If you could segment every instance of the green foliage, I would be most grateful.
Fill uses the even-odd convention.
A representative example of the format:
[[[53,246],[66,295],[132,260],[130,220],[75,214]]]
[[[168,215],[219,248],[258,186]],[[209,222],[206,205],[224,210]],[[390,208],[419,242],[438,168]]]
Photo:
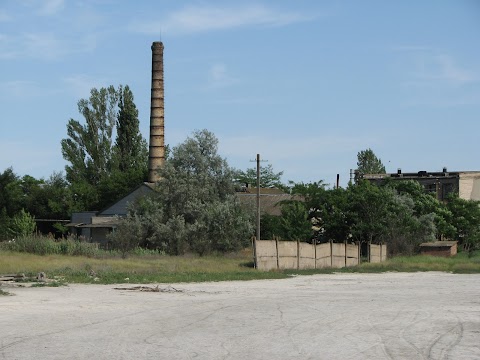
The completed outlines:
[[[127,254],[136,248],[139,244],[140,239],[142,238],[142,233],[141,224],[135,221],[121,220],[114,231],[107,235],[108,240],[110,241],[114,249],[119,250],[122,256],[122,258],[126,258]]]
[[[358,176],[365,174],[382,174],[386,173],[385,167],[381,161],[374,153],[369,147],[368,149],[361,151],[357,155],[357,168]]]
[[[394,189],[399,195],[406,195],[412,198],[414,205],[413,211],[415,215],[419,217],[432,214],[436,230],[436,237],[439,238],[443,236],[451,238],[455,232],[455,228],[452,224],[452,219],[453,215],[445,203],[438,201],[434,195],[425,191],[421,184],[413,180],[406,180],[402,181],[387,181],[384,186]]]
[[[61,140],[63,158],[70,164],[66,166],[66,178],[71,185],[72,196],[75,203],[75,211],[98,209],[105,207],[126,194],[145,180],[147,173],[148,150],[146,141],[142,138],[139,128],[138,112],[133,101],[133,95],[128,86],[120,86],[117,90],[112,86],[98,90],[93,88],[89,99],[81,99],[78,103],[78,109],[85,119],[85,125],[73,119],[68,122],[67,127],[68,138]],[[112,137],[116,128],[117,136],[114,144]]]
[[[424,193],[422,189],[413,184],[407,184],[403,186],[376,186],[367,181],[362,180],[355,185],[351,185],[346,189],[336,188],[328,190],[322,182],[316,182],[308,184],[299,183],[292,186],[292,194],[299,196],[303,199],[303,216],[301,206],[295,209],[298,213],[296,219],[307,219],[313,231],[312,241],[319,243],[331,240],[338,241],[353,241],[378,243],[380,242],[389,244],[388,248],[394,253],[412,254],[417,250],[420,243],[433,240],[436,233],[435,219],[436,215],[432,209],[441,208],[440,204],[431,203],[432,198]],[[283,217],[286,215],[291,218],[292,214],[282,214],[281,221],[284,229],[296,227],[291,222]]]
[[[283,174],[283,171],[279,172],[278,173],[274,172],[272,164],[268,164],[267,166],[260,166],[260,188],[276,188],[280,189],[287,190],[287,186],[281,182],[281,178]],[[239,170],[235,170],[234,177],[237,183],[244,185],[249,185],[255,187],[257,186],[257,168],[249,168],[245,171]]]
[[[14,173],[12,168],[7,168],[4,172],[0,174],[0,209],[5,217],[12,217],[25,207],[23,192],[21,185],[21,179]]]
[[[28,236],[34,233],[36,226],[35,220],[29,213],[22,209],[18,214],[13,217],[9,224],[8,230],[11,236],[16,237],[23,237]]]
[[[138,111],[134,102],[133,94],[127,84],[125,87],[120,86],[118,90],[119,98],[118,104],[119,110],[117,121],[117,136],[115,145],[116,159],[118,162],[118,170],[124,172],[134,170],[143,173],[147,171],[148,165],[147,161],[148,157],[148,149],[146,141],[141,135],[139,126]]]
[[[217,154],[218,141],[212,133],[203,130],[194,132],[193,137],[173,148],[171,156],[159,172],[161,179],[157,185],[157,191],[154,196],[145,198],[134,206],[130,217],[126,221],[130,222],[132,230],[138,226],[142,231],[141,244],[150,247],[155,247],[169,254],[177,255],[192,251],[202,255],[218,251],[224,252],[237,250],[247,245],[252,231],[250,216],[241,209],[234,195],[233,172],[224,159]]]
[[[307,241],[311,240],[313,232],[311,223],[306,206],[303,202],[294,200],[282,204],[282,214],[280,223],[281,237],[286,240],[294,240]]]
[[[281,217],[264,213],[261,215],[260,228],[261,233],[260,234],[261,239],[273,239],[280,236],[281,232],[282,232],[281,227]]]
[[[392,215],[390,206],[394,195],[393,191],[373,185],[367,181],[360,181],[357,185],[349,187],[349,202],[347,209],[352,220],[351,233],[354,240],[362,242],[378,242],[380,237],[387,231],[388,218]]]
[[[480,248],[480,201],[466,200],[462,199],[457,196],[452,196],[448,199],[447,206],[448,210],[452,213],[451,223],[455,230],[453,234],[452,239],[459,241],[459,244],[463,245],[463,248],[468,251],[472,251]]]
[[[112,169],[112,136],[117,114],[116,109],[118,101],[118,94],[112,85],[107,88],[102,88],[99,90],[92,88],[89,99],[81,99],[78,103],[78,109],[85,119],[85,126],[75,119],[70,119],[67,125],[67,132],[68,138],[61,141],[63,158],[71,164],[66,166],[67,180],[71,183],[85,181],[92,185],[97,185],[101,178],[107,175]]]
[[[31,236],[22,236],[9,241],[0,242],[0,250],[7,251],[11,251],[41,255],[47,255],[56,254],[76,256],[84,256],[91,257],[96,255],[98,251],[96,244],[78,241],[70,239],[64,239],[57,241],[50,237],[29,235]]]

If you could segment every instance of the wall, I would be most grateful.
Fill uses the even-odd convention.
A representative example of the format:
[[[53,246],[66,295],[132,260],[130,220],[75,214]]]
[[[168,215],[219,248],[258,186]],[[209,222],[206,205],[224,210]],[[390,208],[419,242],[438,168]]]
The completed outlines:
[[[459,188],[459,197],[466,200],[473,200],[480,201],[480,173],[476,172],[472,172],[470,173],[466,172],[464,173],[460,173]]]
[[[359,264],[360,253],[358,244],[338,243],[333,242],[320,244],[315,245],[301,242],[289,241],[267,240],[257,240],[255,243],[255,260],[256,268],[260,270],[293,269],[303,269],[340,268],[348,266],[354,266]],[[386,261],[386,245],[371,245],[370,258],[372,262]]]

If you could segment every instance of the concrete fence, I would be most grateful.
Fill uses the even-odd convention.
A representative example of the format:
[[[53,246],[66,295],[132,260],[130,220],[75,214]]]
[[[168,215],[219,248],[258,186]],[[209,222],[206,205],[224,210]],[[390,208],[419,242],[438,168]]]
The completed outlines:
[[[339,268],[357,265],[360,263],[360,248],[358,244],[342,243],[336,243],[310,244],[296,241],[260,240],[254,241],[255,255],[255,264],[257,269],[266,271],[277,269],[309,269],[332,268]],[[369,244],[368,256],[369,262],[380,262],[386,260],[386,245],[377,245]]]

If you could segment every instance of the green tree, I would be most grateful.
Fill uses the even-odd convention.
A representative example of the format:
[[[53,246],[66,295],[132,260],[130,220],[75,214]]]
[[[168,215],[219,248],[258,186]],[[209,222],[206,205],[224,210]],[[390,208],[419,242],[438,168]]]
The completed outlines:
[[[368,181],[362,180],[356,185],[352,185],[348,187],[349,195],[349,202],[347,210],[351,219],[352,225],[350,230],[353,239],[362,242],[370,242],[374,243],[380,241],[380,239],[387,231],[387,225],[389,217],[392,216],[391,209],[391,204],[393,200],[394,192],[390,189],[383,188],[373,185]]]
[[[366,174],[382,174],[386,173],[385,167],[380,160],[369,147],[368,149],[358,152],[357,157],[357,177]]]
[[[151,198],[146,198],[133,208],[132,214],[142,215],[144,233],[142,242],[153,245],[171,254],[180,254],[186,251],[194,251],[201,255],[214,251],[230,251],[237,250],[247,245],[252,232],[251,217],[241,209],[234,192],[233,171],[218,153],[218,139],[210,132],[203,130],[194,132],[193,137],[189,138],[183,143],[173,148],[171,155],[160,172],[161,179],[157,185],[157,193]]]
[[[118,91],[119,95],[119,99],[118,103],[119,111],[117,121],[117,136],[115,145],[117,154],[118,168],[121,172],[133,170],[138,171],[145,175],[148,167],[148,149],[146,140],[142,137],[139,126],[138,111],[134,102],[133,94],[127,84],[125,87],[120,86]]]
[[[30,235],[34,232],[36,227],[36,223],[34,217],[29,214],[29,213],[22,209],[18,214],[14,216],[9,225],[9,231],[11,235],[17,237],[17,236],[24,237]]]
[[[83,99],[78,102],[78,109],[85,119],[85,125],[71,118],[67,125],[68,138],[62,140],[62,154],[69,163],[66,167],[66,179],[71,185],[76,210],[95,209],[100,209],[110,204],[126,194],[145,180],[147,175],[148,150],[146,142],[141,135],[139,128],[138,111],[134,103],[133,94],[128,86],[119,86],[117,91],[112,85],[107,88],[92,89],[89,100]],[[117,135],[115,143],[112,138],[116,129]]]
[[[25,205],[24,193],[21,184],[21,180],[19,176],[15,174],[12,168],[10,167],[0,174],[0,210],[4,210],[5,216],[12,217],[20,211]]]
[[[107,238],[115,249],[119,250],[123,259],[127,258],[127,254],[139,246],[140,239],[142,238],[142,227],[140,222],[135,219],[126,219],[119,222],[115,230],[107,235]]]
[[[452,224],[453,215],[445,203],[439,201],[434,194],[427,193],[423,187],[419,182],[412,180],[390,180],[385,182],[385,186],[392,188],[400,195],[407,195],[411,197],[414,203],[413,211],[415,216],[420,217],[426,215],[432,214],[434,220],[436,232],[436,237],[439,238],[442,236],[449,238],[453,237],[455,232],[455,228]]]
[[[277,173],[273,169],[273,164],[269,164],[266,166],[260,166],[260,188],[275,188],[282,189],[286,190],[288,188],[281,182],[281,178],[283,174],[283,171]],[[234,176],[236,181],[240,184],[245,185],[257,186],[257,168],[249,168],[245,171],[239,170],[235,170]]]
[[[306,206],[304,202],[296,200],[282,204],[282,212],[280,225],[282,238],[288,240],[311,241],[313,233],[312,226]]]
[[[390,216],[386,217],[386,230],[380,236],[380,241],[384,242],[388,244],[388,250],[390,254],[396,254],[411,255],[415,253],[418,249],[419,244],[430,241],[435,240],[435,234],[436,230],[433,213],[418,215],[415,214],[415,201],[409,194],[394,194],[392,201],[389,205]]]
[[[459,241],[465,250],[470,252],[476,249],[480,248],[480,202],[478,201],[461,199],[457,196],[452,196],[448,199],[447,206],[448,210],[453,214],[451,222],[455,230],[452,237],[455,240]]]
[[[67,125],[67,132],[68,138],[61,141],[63,158],[71,164],[66,166],[66,172],[67,180],[71,183],[84,181],[94,186],[98,184],[100,180],[112,170],[112,156],[113,152],[112,145],[112,136],[117,116],[118,93],[112,85],[107,88],[102,88],[99,90],[92,88],[89,99],[81,99],[78,103],[78,109],[85,119],[85,126],[75,119],[70,119]]]
[[[18,175],[14,173],[13,169],[11,167],[6,169],[3,173],[0,173],[0,241],[9,238],[10,234],[8,230],[12,217],[16,215],[21,209],[25,207],[25,198],[23,195],[23,190],[21,186],[21,180]]]

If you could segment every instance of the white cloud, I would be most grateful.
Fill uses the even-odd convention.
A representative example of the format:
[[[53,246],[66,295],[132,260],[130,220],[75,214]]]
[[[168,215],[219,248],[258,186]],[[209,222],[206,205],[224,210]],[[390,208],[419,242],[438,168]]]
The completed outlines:
[[[39,14],[47,16],[54,15],[61,11],[64,7],[64,0],[43,0],[41,7],[39,10]]]
[[[403,85],[417,87],[426,87],[442,85],[456,86],[479,81],[480,77],[479,73],[466,68],[465,66],[459,65],[457,60],[451,54],[441,53],[434,49],[427,46],[415,46],[398,46],[393,48],[394,51],[402,52],[407,55],[404,59],[411,68],[410,73]]]
[[[185,34],[227,29],[258,25],[265,26],[281,26],[293,23],[311,20],[314,16],[299,13],[285,12],[280,11],[261,5],[248,5],[246,6],[233,8],[208,6],[189,6],[172,13],[164,19],[149,21],[136,21],[130,26],[133,31],[154,35],[158,35],[161,32],[172,34]]]
[[[456,84],[461,84],[478,81],[478,75],[457,65],[452,57],[448,55],[437,55],[434,60],[438,65],[439,72],[437,77],[441,80],[444,80]]]
[[[74,42],[64,38],[60,38],[57,34],[51,33],[25,33],[12,36],[0,34],[0,59],[6,59],[29,58],[51,61],[56,61],[70,54],[89,52],[95,49],[96,45],[96,37],[92,34],[87,34],[82,37],[76,37]]]
[[[216,63],[211,66],[208,73],[208,88],[223,88],[231,85],[239,81],[228,74],[227,69],[225,64],[221,63]]]
[[[28,33],[23,35],[23,40],[24,50],[27,56],[37,58],[48,60],[53,60],[65,54],[65,49],[62,45],[58,39],[54,34],[50,33]]]

